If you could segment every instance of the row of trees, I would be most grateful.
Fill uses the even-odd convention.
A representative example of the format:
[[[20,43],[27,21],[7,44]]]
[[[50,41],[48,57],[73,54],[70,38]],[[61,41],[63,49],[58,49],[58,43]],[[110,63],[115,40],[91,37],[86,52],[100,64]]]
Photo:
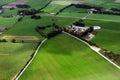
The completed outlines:
[[[117,64],[120,65],[120,55],[118,54],[116,54],[112,52],[105,49],[101,49],[100,52],[101,53],[108,58]]]
[[[78,26],[85,27],[85,24],[80,21],[76,21],[78,22],[74,22],[73,25]]]
[[[120,12],[120,9],[116,8],[111,8],[112,11]]]
[[[9,42],[5,39],[0,39],[0,42]],[[16,39],[12,39],[11,41],[12,43],[16,43],[17,42]],[[22,43],[24,43],[24,40],[21,40]]]
[[[116,12],[107,11],[103,10],[104,11],[94,11],[92,12],[98,14],[102,14],[115,15],[120,15],[120,13]]]
[[[17,14],[22,16],[27,15],[34,15],[40,12],[38,11],[40,10],[32,9],[30,10],[19,10]]]
[[[21,5],[20,4],[15,6],[18,8],[28,8],[26,9],[30,8],[30,6],[25,4]]]
[[[35,15],[33,15],[32,14],[31,19],[37,19],[35,20],[40,19],[41,19],[41,16],[37,15],[39,16]]]
[[[56,36],[62,32],[62,30],[55,30],[57,31],[53,31],[49,33],[48,33],[46,37],[49,39]]]

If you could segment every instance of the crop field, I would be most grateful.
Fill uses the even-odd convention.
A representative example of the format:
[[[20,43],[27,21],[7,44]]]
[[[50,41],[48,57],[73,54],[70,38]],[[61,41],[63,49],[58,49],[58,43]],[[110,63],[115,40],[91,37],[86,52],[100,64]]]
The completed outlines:
[[[55,20],[56,24],[58,24],[60,26],[64,26],[62,25],[67,26],[68,26],[77,20],[79,19],[71,18],[57,17],[47,16],[43,16],[42,19],[38,20],[30,19],[30,17],[28,17],[22,18],[24,19],[20,22],[19,22],[14,26],[12,26],[12,28],[4,33],[4,34],[1,35],[1,37],[4,36],[10,36],[8,35],[13,36],[35,36],[39,39],[37,40],[42,40],[43,39],[41,35],[40,37],[40,34],[36,32],[35,28],[38,26],[42,26],[51,25],[54,23]],[[48,33],[49,30],[46,30],[45,33]],[[47,21],[46,19],[47,17]]]
[[[26,3],[32,7],[30,8],[40,9],[50,2],[52,0],[34,0],[36,1],[32,0],[30,0]]]
[[[19,72],[21,72],[28,63],[29,65],[21,75],[18,80],[120,80],[120,70],[93,50],[82,42],[76,39],[72,38],[72,37],[60,32],[68,30],[68,34],[69,33],[76,36],[73,32],[77,30],[77,37],[81,38],[85,37],[86,38],[86,35],[82,37],[80,32],[85,32],[88,30],[81,29],[81,26],[84,25],[87,27],[94,29],[93,26],[99,26],[102,28],[93,32],[93,31],[89,33],[89,31],[86,33],[89,34],[95,34],[95,37],[90,40],[91,44],[96,45],[103,50],[107,48],[108,52],[101,52],[101,54],[111,60],[112,62],[117,64],[117,60],[119,63],[120,55],[120,44],[119,46],[120,40],[120,16],[118,16],[120,12],[120,5],[119,0],[0,0],[0,80],[17,80],[15,75],[19,76]],[[15,1],[25,1],[25,5],[19,5],[19,8],[3,9],[2,6]],[[103,7],[101,11],[101,13],[97,14],[94,13],[88,14],[88,10],[86,7],[80,8],[78,7],[88,5],[88,8],[94,7],[97,8]],[[77,28],[73,29],[70,27],[73,23],[77,23],[73,25],[80,25],[78,31]],[[40,47],[40,42],[46,38],[48,38],[44,44]],[[83,5],[75,5],[65,8],[67,6],[71,4],[85,4]],[[29,64],[30,59],[34,60]],[[37,55],[32,55],[35,51]],[[30,8],[25,7],[30,5]],[[115,8],[115,11],[112,9],[111,8]],[[14,4],[10,6],[16,6]],[[91,36],[87,35],[87,38]],[[83,21],[81,22],[78,21]],[[106,54],[109,53],[111,54]]]
[[[0,6],[11,2],[16,1],[14,0],[0,0]]]
[[[37,55],[33,61],[20,78],[20,80],[97,80],[118,80],[120,79],[119,75],[120,71],[115,67],[107,61],[101,57],[96,53],[91,50],[84,44],[79,41],[68,36],[64,34],[63,34],[56,37],[45,42],[39,51]]]
[[[3,21],[1,22],[0,23],[0,27],[5,27],[9,28],[13,26],[17,21],[17,19],[20,17],[16,17],[8,18],[0,17],[0,21]]]
[[[117,54],[120,54],[120,50],[118,42],[119,44],[120,42],[120,36],[119,38],[120,32],[120,22],[115,22],[101,21],[89,20],[84,21],[85,24],[91,26],[97,25],[101,26],[101,30],[97,31],[97,35],[96,36],[92,41],[101,47],[112,51]]]
[[[54,13],[58,12],[58,11],[66,6],[67,6],[73,3],[75,4],[82,3],[84,1],[82,0],[78,1],[72,0],[55,0],[51,2],[47,7],[43,9],[43,11],[48,12]]]
[[[21,69],[23,67],[30,57],[30,56],[34,51],[37,44],[35,43],[0,43],[0,80],[12,80],[15,76]]]

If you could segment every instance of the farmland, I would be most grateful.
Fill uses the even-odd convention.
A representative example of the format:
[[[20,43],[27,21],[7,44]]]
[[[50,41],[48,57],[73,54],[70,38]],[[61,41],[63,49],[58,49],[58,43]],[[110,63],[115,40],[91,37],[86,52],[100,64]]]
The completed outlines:
[[[119,44],[120,42],[120,36],[119,38],[120,32],[120,26],[119,28],[120,22],[112,22],[100,21],[90,20],[86,20],[85,23],[90,26],[97,25],[102,26],[102,29],[99,31],[98,32],[96,36],[92,41],[97,44],[103,48],[110,50],[116,53],[116,54],[120,54],[120,50],[118,42]]]
[[[37,44],[38,43],[23,43],[25,44],[21,43],[15,43],[17,44],[11,43],[0,43],[0,74],[1,72],[0,76],[0,80],[10,80],[14,78],[17,73],[18,73],[28,60],[29,59],[31,54],[33,53],[35,48]]]
[[[16,0],[1,0],[0,2],[0,6],[14,1]]]
[[[98,0],[100,1],[94,0],[1,0],[0,3],[0,80],[120,80],[120,76],[119,75],[120,71],[119,64],[117,64],[117,61],[120,62],[120,50],[119,46],[120,40],[119,34],[120,36],[120,3],[116,0]],[[12,6],[17,6],[12,8],[3,8],[3,5],[7,5],[11,3],[18,1],[24,1],[24,5],[19,4],[9,5]],[[64,34],[63,30],[70,34],[77,37],[82,40],[89,44],[89,46],[85,45],[84,43],[65,34]],[[88,46],[96,47],[98,47],[102,50],[97,52],[102,53],[100,54],[96,53],[97,48],[96,51]],[[87,41],[85,38],[90,37],[88,34],[93,34],[94,37]],[[98,30],[94,30],[94,26],[97,26]],[[82,32],[85,33],[87,31],[87,35],[83,35]],[[42,44],[43,40],[46,40],[45,43]],[[110,53],[106,57],[105,53]],[[115,67],[115,63],[119,67]],[[95,13],[96,10],[99,13]],[[90,29],[83,30],[87,28]],[[92,11],[94,12],[89,12]],[[103,49],[103,54],[102,52]]]
[[[58,36],[53,39],[46,41],[41,48],[38,53],[34,60],[31,64],[26,70],[23,74],[20,79],[21,80],[25,79],[26,80],[34,80],[32,79],[39,80],[76,80],[113,80],[118,80],[120,79],[119,75],[120,71],[104,59],[97,54],[91,50],[84,44],[64,34]],[[110,70],[107,70],[108,68]],[[107,69],[106,68],[107,66]]]

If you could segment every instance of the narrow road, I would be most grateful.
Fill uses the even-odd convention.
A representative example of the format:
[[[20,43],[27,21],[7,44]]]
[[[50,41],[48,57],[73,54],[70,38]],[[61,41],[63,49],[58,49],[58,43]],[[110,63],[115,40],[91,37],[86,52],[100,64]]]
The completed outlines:
[[[21,71],[16,75],[18,76],[14,76],[16,77],[12,80],[18,80],[28,67],[34,59],[36,56],[36,55],[38,52],[43,43],[48,39],[46,37],[38,46],[35,51],[33,56],[28,60],[30,62],[26,62],[28,63],[21,69],[23,70],[19,70]]]

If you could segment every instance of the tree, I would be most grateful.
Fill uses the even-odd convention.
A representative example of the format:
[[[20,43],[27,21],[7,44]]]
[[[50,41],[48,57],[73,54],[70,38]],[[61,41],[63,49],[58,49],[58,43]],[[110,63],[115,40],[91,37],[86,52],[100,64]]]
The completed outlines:
[[[14,39],[13,38],[11,42],[16,43],[16,40]]]

